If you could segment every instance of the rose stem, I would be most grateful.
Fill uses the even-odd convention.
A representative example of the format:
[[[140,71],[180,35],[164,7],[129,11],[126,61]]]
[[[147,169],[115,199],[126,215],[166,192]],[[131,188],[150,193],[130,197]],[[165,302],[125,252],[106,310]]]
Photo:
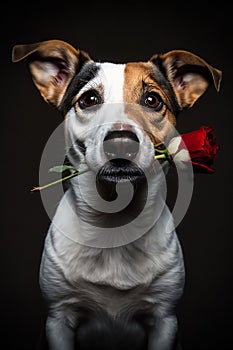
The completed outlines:
[[[36,187],[31,190],[32,191],[38,191],[42,190],[51,186],[59,183],[69,179],[76,176],[80,175],[88,171],[89,169],[87,168],[85,169],[84,169],[78,172],[76,172],[65,177],[50,183],[46,185],[40,187]]]

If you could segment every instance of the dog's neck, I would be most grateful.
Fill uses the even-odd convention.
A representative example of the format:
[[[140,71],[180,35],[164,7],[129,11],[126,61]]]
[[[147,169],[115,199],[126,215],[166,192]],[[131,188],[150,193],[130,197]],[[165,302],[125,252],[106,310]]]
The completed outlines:
[[[72,188],[73,195],[75,199],[77,212],[84,220],[93,225],[104,228],[111,227],[117,227],[128,224],[140,214],[144,208],[146,204],[148,193],[148,186],[146,178],[144,178],[136,182],[125,181],[118,183],[111,183],[98,178],[93,174],[88,174],[85,180],[85,187],[82,183],[74,181]]]

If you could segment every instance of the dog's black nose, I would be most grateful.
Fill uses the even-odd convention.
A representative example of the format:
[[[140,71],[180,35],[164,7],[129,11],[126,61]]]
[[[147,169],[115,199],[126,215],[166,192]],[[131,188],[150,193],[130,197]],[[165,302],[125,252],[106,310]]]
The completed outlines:
[[[116,159],[124,159],[131,160],[135,159],[136,156],[139,150],[139,141],[137,137],[133,132],[121,130],[122,131],[113,131],[107,134],[107,135],[104,140],[103,146],[104,152],[107,157],[109,160]]]

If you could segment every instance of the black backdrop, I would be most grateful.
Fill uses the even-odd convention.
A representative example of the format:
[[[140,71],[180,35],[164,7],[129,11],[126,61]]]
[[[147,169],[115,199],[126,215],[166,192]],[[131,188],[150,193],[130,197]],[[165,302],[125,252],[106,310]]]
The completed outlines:
[[[212,175],[196,175],[193,197],[186,215],[178,228],[178,234],[183,248],[187,274],[185,291],[178,308],[180,334],[184,350],[220,350],[232,347],[232,313],[233,309],[232,270],[233,266],[231,209],[232,185],[232,115],[231,111],[233,99],[232,78],[233,47],[232,40],[231,9],[222,3],[205,7],[204,2],[160,4],[156,2],[142,2],[137,5],[132,1],[122,3],[111,3],[107,4],[78,2],[50,3],[43,2],[7,4],[6,9],[1,11],[0,37],[1,93],[1,215],[2,215],[0,241],[1,253],[0,306],[1,332],[0,345],[2,349],[35,349],[43,323],[45,311],[44,305],[38,286],[38,270],[43,243],[46,231],[50,222],[41,202],[40,195],[31,193],[30,189],[38,183],[38,173],[41,154],[47,140],[52,132],[61,121],[60,115],[43,101],[33,84],[24,62],[13,64],[11,60],[11,51],[14,44],[29,43],[51,39],[62,39],[88,52],[95,59],[100,61],[109,60],[117,62],[149,59],[153,54],[167,51],[171,49],[184,49],[192,51],[223,71],[223,80],[219,94],[211,86],[192,109],[182,112],[176,128],[181,132],[187,132],[198,128],[205,123],[213,126],[220,148],[215,164],[216,173]]]

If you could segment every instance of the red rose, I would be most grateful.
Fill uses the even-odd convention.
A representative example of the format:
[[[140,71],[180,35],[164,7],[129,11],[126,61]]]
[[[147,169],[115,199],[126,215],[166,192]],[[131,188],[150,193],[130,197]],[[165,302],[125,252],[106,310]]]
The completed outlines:
[[[211,167],[216,156],[219,148],[216,139],[215,135],[213,133],[213,128],[209,126],[201,126],[198,130],[181,135],[182,139],[184,142],[189,152],[190,156],[193,166],[194,172],[206,172],[211,173],[215,172],[215,169]]]
[[[173,138],[168,146],[168,149],[174,161],[183,164],[188,161],[191,161],[193,166],[193,171],[196,173],[214,173],[215,169],[212,167],[213,163],[218,151],[218,146],[215,135],[213,133],[213,128],[210,126],[202,126],[197,130],[187,133],[183,134],[179,137]]]

